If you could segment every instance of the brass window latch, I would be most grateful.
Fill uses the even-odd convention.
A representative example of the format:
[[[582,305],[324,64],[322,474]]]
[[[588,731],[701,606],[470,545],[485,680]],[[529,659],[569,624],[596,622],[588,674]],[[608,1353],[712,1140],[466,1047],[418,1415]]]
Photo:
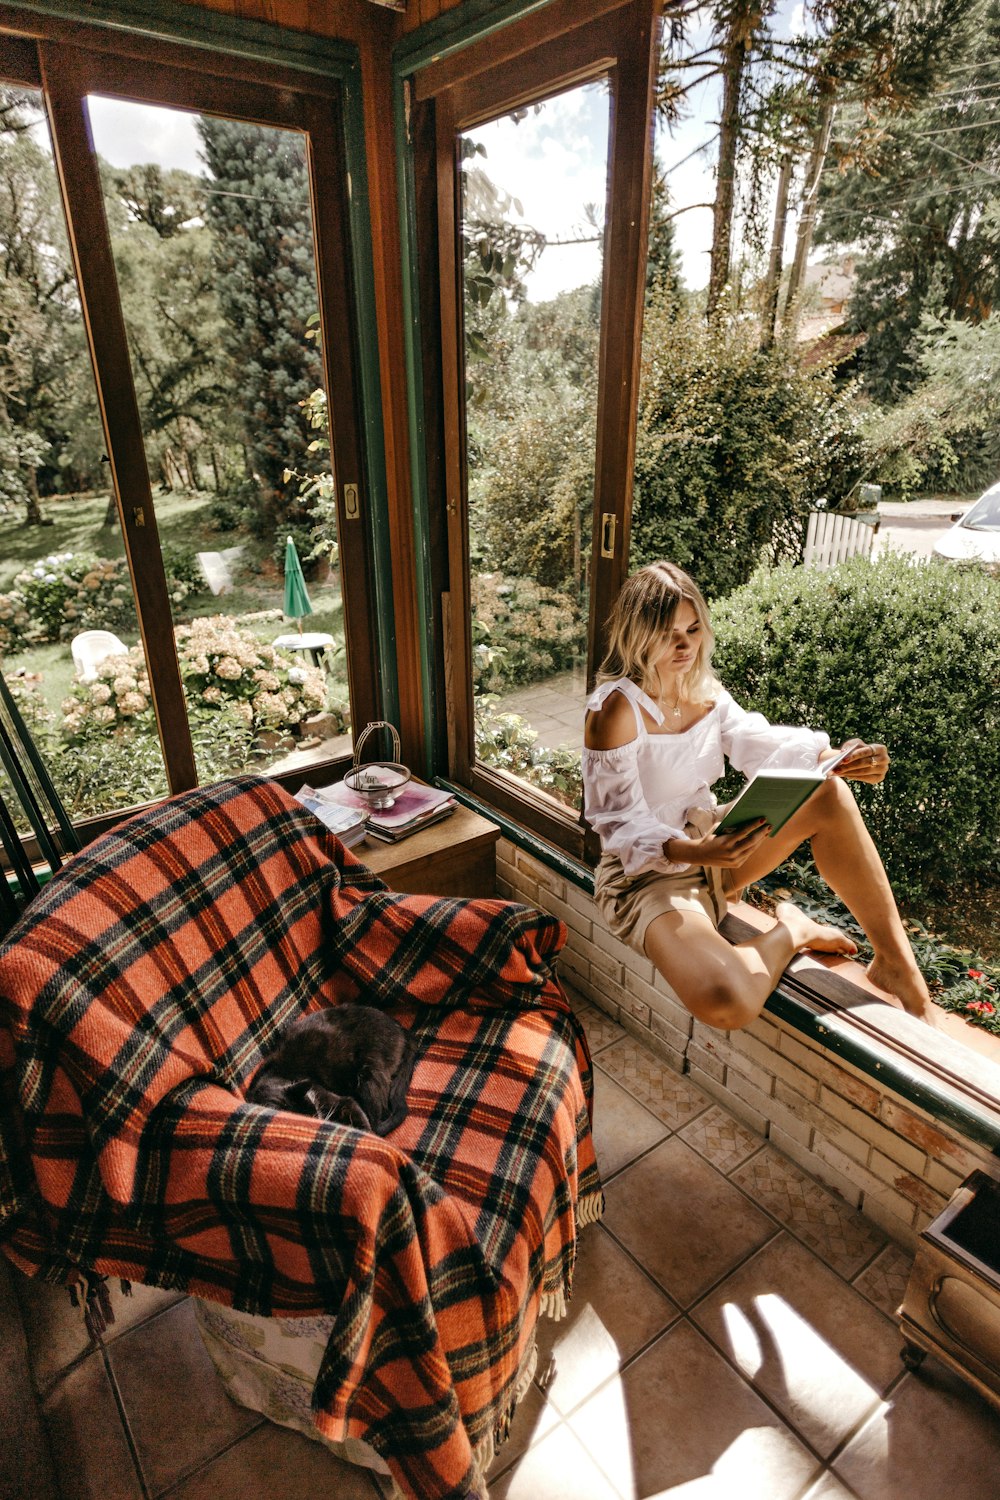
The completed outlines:
[[[346,520],[360,519],[360,505],[359,486],[354,483],[345,483],[344,488],[344,509]]]
[[[615,548],[617,521],[615,513],[606,512],[601,514],[601,532],[600,555],[605,558],[613,558],[615,554]]]

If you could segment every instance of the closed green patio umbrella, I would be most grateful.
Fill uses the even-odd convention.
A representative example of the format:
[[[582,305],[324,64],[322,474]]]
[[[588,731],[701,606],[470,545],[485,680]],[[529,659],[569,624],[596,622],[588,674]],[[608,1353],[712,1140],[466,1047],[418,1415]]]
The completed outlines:
[[[283,612],[286,617],[297,619],[299,632],[302,632],[302,616],[313,613],[312,607],[306,587],[301,564],[293,538],[289,535],[287,539],[284,567],[284,597]]]

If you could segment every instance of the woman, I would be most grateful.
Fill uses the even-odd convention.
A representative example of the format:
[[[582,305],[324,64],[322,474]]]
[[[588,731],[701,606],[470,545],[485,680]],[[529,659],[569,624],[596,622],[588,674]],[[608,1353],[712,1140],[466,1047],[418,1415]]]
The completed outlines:
[[[867,975],[891,1002],[934,1025],[935,1011],[907,940],[881,860],[844,778],[881,783],[890,764],[885,745],[848,741],[853,751],[772,838],[762,819],[726,834],[712,832],[720,817],[710,787],[725,771],[723,756],[748,777],[764,766],[811,768],[836,755],[825,733],[770,725],[760,714],[744,712],[725,691],[711,669],[713,637],[704,600],[690,576],[667,561],[644,566],[626,582],[611,614],[608,651],[587,709],[583,765],[586,817],[601,838],[603,853],[596,875],[595,898],[612,932],[651,960],[695,1018],[723,1030],[744,1027],[757,1016],[793,954],[805,948],[850,956],[857,946],[836,928],[818,924],[788,902],[777,905],[775,926],[746,942],[732,945],[717,931],[729,898],[774,869],[808,839],[820,874],[854,914],[875,950]]]

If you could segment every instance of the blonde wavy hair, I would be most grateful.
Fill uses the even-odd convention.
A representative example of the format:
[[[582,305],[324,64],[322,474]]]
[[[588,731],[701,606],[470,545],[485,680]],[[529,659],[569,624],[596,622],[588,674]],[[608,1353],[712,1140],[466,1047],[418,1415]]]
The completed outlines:
[[[671,630],[677,608],[683,601],[692,605],[702,629],[697,656],[683,679],[682,696],[689,702],[699,704],[711,701],[722,687],[711,666],[714,637],[706,604],[696,584],[682,569],[667,561],[657,561],[641,568],[627,579],[613,607],[608,624],[608,649],[597,675],[597,684],[625,677],[632,681],[655,700],[660,686],[654,662]]]

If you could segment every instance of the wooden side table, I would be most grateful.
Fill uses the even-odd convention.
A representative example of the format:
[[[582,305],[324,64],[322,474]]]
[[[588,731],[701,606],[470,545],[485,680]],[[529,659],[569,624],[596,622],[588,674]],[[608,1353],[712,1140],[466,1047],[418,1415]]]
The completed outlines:
[[[351,851],[393,889],[407,893],[468,897],[496,896],[496,846],[500,833],[499,827],[472,810],[459,804],[450,816],[395,844],[381,842],[369,836]]]

